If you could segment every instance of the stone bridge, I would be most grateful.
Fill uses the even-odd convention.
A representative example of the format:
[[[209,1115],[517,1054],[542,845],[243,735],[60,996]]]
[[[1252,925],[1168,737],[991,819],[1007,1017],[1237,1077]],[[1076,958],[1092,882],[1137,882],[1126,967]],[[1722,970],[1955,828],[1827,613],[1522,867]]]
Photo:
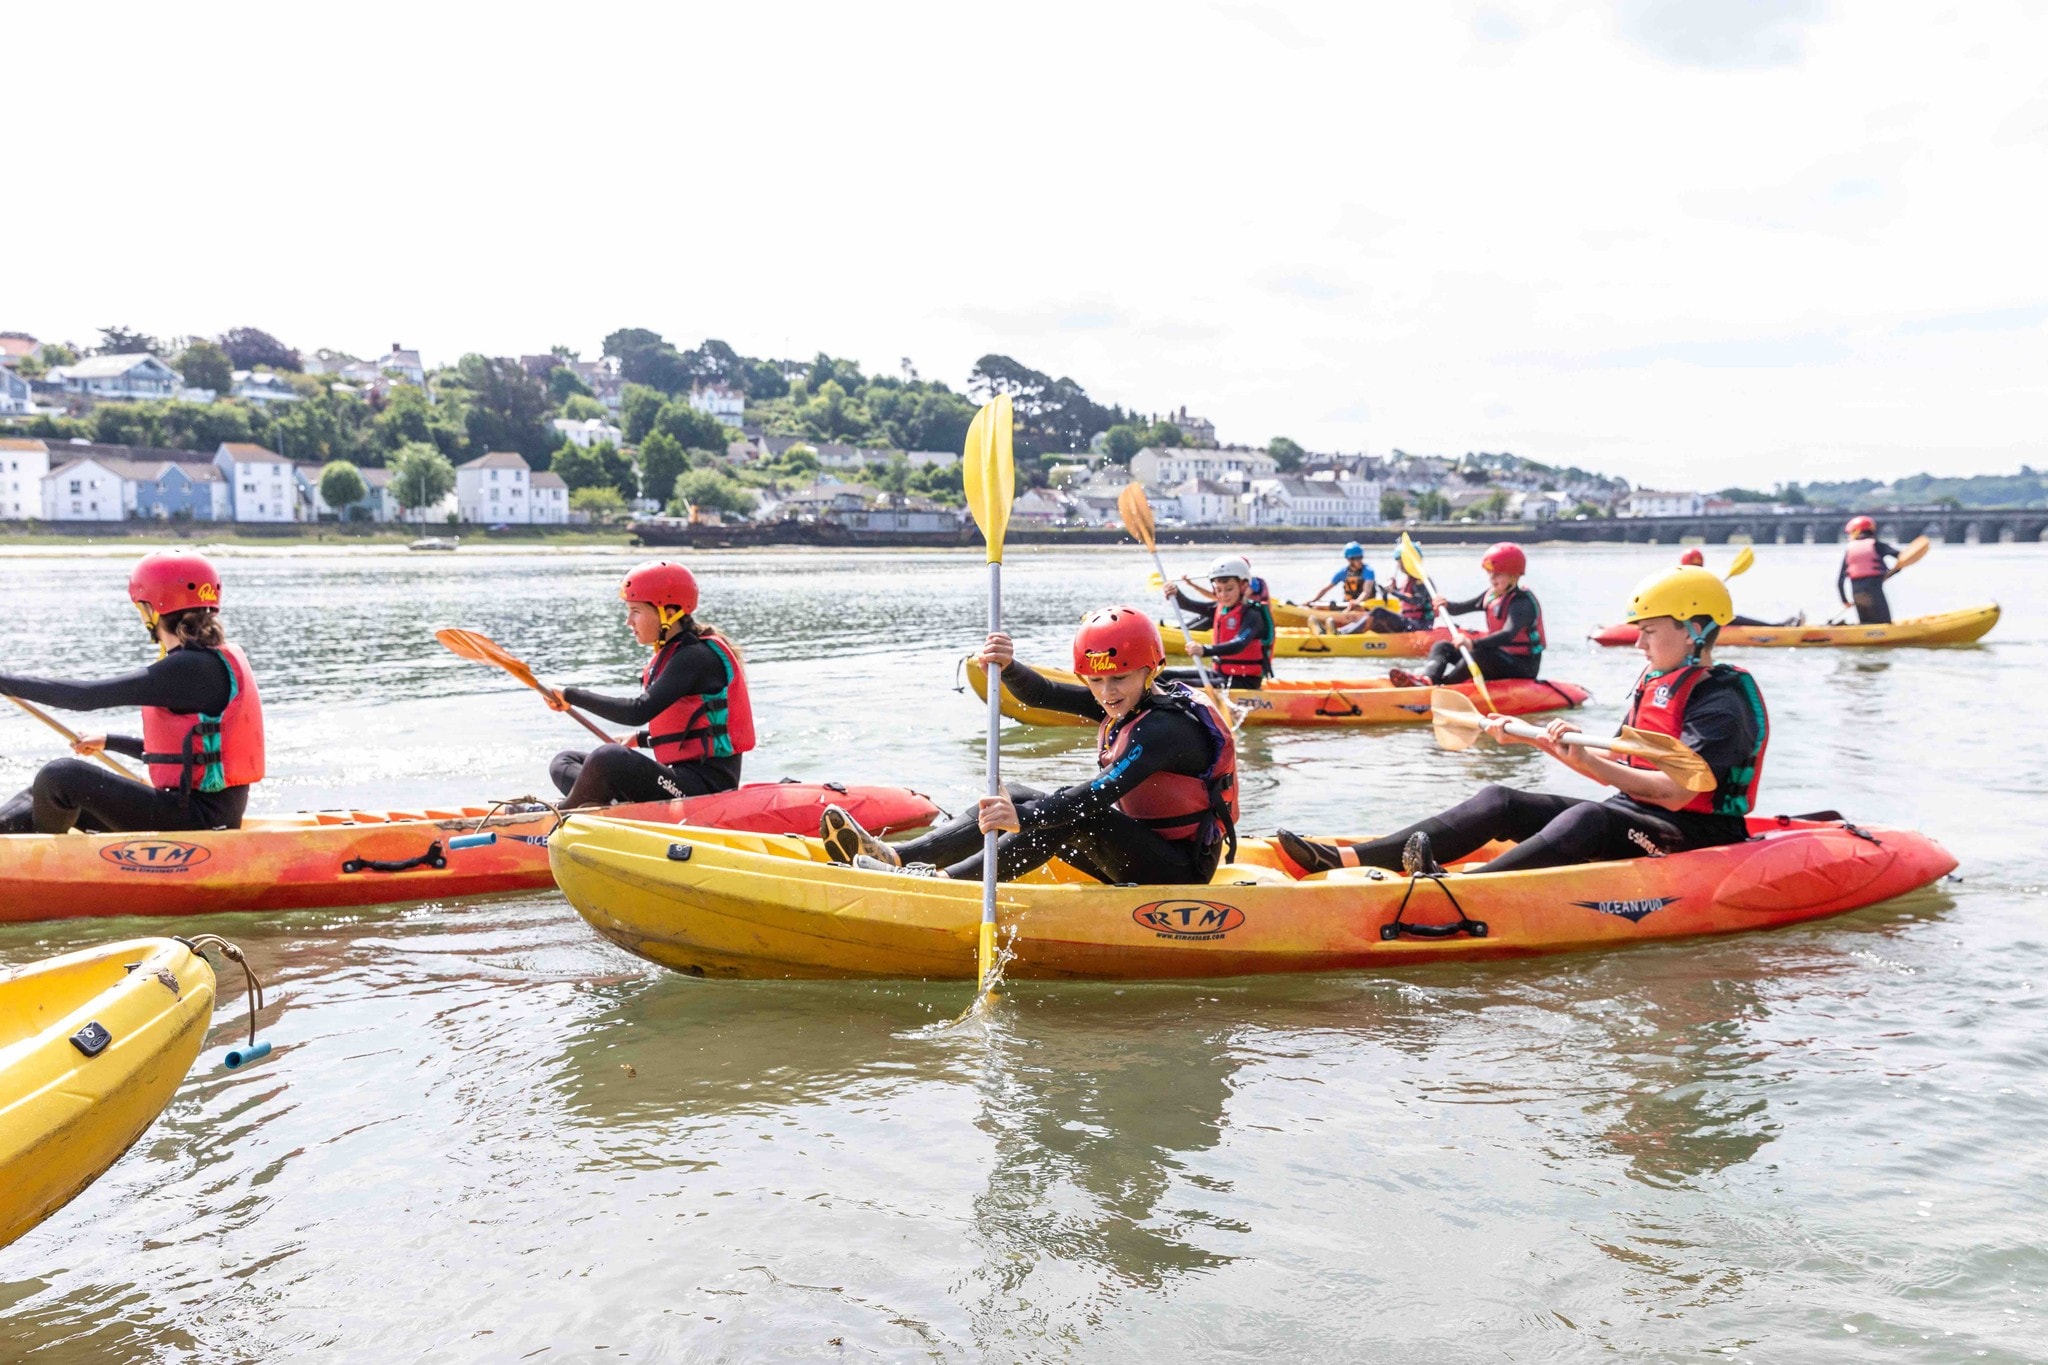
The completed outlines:
[[[1836,510],[1805,513],[1767,513],[1688,517],[1624,518],[1546,523],[1541,529],[1541,539],[1673,544],[1690,538],[1711,544],[1748,541],[1760,544],[1832,543],[1844,540],[1843,525],[1852,513]],[[1931,508],[1871,512],[1883,539],[1900,546],[1920,535],[1952,543],[2039,542],[2048,530],[2048,509],[1982,509]]]

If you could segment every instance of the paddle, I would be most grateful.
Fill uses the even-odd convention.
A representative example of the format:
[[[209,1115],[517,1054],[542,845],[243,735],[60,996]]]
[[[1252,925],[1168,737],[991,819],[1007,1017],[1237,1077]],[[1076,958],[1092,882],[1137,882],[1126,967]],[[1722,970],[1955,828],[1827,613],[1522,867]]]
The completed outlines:
[[[1154,560],[1156,573],[1162,585],[1167,583],[1156,542],[1156,524],[1143,486],[1133,481],[1119,494],[1118,505],[1122,523],[1129,534],[1146,548]],[[1241,717],[1235,708],[1224,704],[1200,654],[1192,654],[1205,695],[1234,732]],[[1168,598],[1172,605],[1177,623],[1184,637],[1189,635],[1185,616],[1176,593]],[[1193,640],[1187,641],[1192,651]]]
[[[1691,792],[1712,791],[1717,784],[1711,769],[1698,754],[1673,737],[1623,727],[1617,737],[1601,738],[1574,731],[1566,734],[1560,742],[1566,745],[1643,758]],[[1431,691],[1432,721],[1436,740],[1444,749],[1461,750],[1471,747],[1489,729],[1487,719],[1464,694],[1450,689],[1438,688]],[[1506,720],[1500,727],[1507,733],[1527,738],[1543,738],[1547,730],[1520,720]]]
[[[1752,546],[1744,546],[1738,552],[1727,571],[1722,575],[1724,583],[1746,572],[1755,563],[1755,555]]]
[[[1012,403],[1008,394],[999,394],[979,410],[969,426],[963,453],[963,482],[968,507],[987,544],[989,634],[1001,631],[1001,564],[1004,540],[1015,494]],[[998,864],[996,832],[983,833],[983,902],[977,952],[978,982],[977,1001],[986,998],[992,988],[996,965],[995,942]],[[987,796],[1002,796],[999,741],[1002,689],[999,665],[986,663],[988,710],[986,754]]]
[[[1403,568],[1410,578],[1421,581],[1432,600],[1441,596],[1428,575],[1419,549],[1405,530],[1399,541],[1399,558]],[[1490,712],[1495,709],[1482,672],[1471,650],[1469,640],[1461,629],[1447,618],[1446,624],[1465,662],[1482,701]]]
[[[528,665],[505,650],[489,637],[478,632],[456,628],[445,628],[435,632],[435,639],[459,657],[498,667],[529,687],[546,695],[550,690],[536,678]],[[606,744],[619,742],[572,707],[565,707],[566,713]]]
[[[37,706],[19,698],[8,695],[7,699],[22,710],[61,735],[68,741],[75,744],[80,736]],[[113,771],[132,780],[140,780],[137,775],[102,750],[91,755]]]

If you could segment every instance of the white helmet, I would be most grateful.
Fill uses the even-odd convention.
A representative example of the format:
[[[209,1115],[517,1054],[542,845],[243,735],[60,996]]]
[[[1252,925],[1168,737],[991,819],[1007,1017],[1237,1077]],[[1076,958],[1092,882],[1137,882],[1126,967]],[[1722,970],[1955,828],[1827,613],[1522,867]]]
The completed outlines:
[[[1215,562],[1206,575],[1212,580],[1224,578],[1232,578],[1249,581],[1251,574],[1250,567],[1247,559],[1241,556],[1227,556]]]

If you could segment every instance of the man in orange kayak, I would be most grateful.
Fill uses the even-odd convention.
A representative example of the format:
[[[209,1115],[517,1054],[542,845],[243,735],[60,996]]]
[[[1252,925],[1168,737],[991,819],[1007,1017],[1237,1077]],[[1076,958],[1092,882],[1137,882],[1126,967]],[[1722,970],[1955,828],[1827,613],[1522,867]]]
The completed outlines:
[[[1522,791],[1495,784],[1458,806],[1379,839],[1351,845],[1320,844],[1283,829],[1276,834],[1283,852],[1304,874],[1360,865],[1429,875],[1442,871],[1438,859],[1462,859],[1494,840],[1512,841],[1515,846],[1472,872],[1505,872],[1665,854],[1746,840],[1745,816],[1754,809],[1769,737],[1769,719],[1756,681],[1742,669],[1712,661],[1713,640],[1734,613],[1724,582],[1703,568],[1681,567],[1654,575],[1637,586],[1626,618],[1639,627],[1639,646],[1648,663],[1631,694],[1624,725],[1677,738],[1706,762],[1717,780],[1714,790],[1698,794],[1640,760],[1612,758],[1557,742],[1575,723],[1554,721],[1543,739],[1523,739],[1494,730],[1503,741],[1532,744],[1580,775],[1619,792],[1605,801]]]
[[[628,604],[626,622],[637,642],[655,651],[641,672],[642,692],[631,698],[612,697],[575,686],[544,692],[549,705],[559,711],[572,706],[623,725],[642,727],[626,744],[606,743],[591,751],[564,751],[551,760],[550,775],[570,807],[683,798],[730,790],[740,785],[742,756],[755,746],[755,732],[744,660],[738,646],[694,616],[700,595],[695,577],[684,565],[652,560],[631,570],[620,587],[619,598]]]
[[[1432,602],[1436,612],[1453,615],[1484,611],[1486,632],[1468,639],[1472,655],[1487,678],[1534,679],[1539,675],[1545,640],[1541,607],[1534,595],[1520,584],[1527,565],[1525,552],[1515,543],[1501,542],[1491,547],[1481,559],[1481,566],[1489,575],[1488,591],[1463,602],[1451,602],[1440,596]],[[1399,686],[1452,685],[1469,681],[1471,675],[1455,642],[1439,641],[1418,673],[1396,667],[1388,676]]]
[[[261,702],[250,662],[238,646],[227,643],[218,616],[222,582],[210,562],[196,553],[157,553],[145,556],[130,574],[129,595],[161,657],[142,670],[97,682],[68,682],[0,674],[0,694],[77,712],[138,705],[142,710],[142,737],[82,735],[72,747],[82,757],[56,760],[40,768],[28,789],[0,806],[0,833],[62,833],[75,827],[95,832],[172,831],[241,827],[250,788],[264,776],[264,734]],[[89,758],[104,751],[127,755],[147,765],[148,785],[121,776]]]
[[[1846,523],[1845,532],[1850,537],[1838,575],[1837,588],[1840,599],[1845,606],[1853,604],[1861,624],[1888,624],[1893,620],[1883,585],[1892,571],[1885,561],[1898,559],[1900,551],[1880,540],[1874,518],[1859,514]]]
[[[1234,854],[1237,807],[1235,746],[1228,725],[1207,698],[1178,683],[1156,683],[1165,652],[1156,625],[1133,607],[1118,606],[1089,613],[1073,641],[1073,664],[1081,683],[1056,682],[1015,661],[1011,637],[991,633],[969,667],[1000,666],[1003,686],[1025,704],[1098,720],[1098,771],[1092,780],[1047,793],[1012,783],[1004,796],[981,798],[978,810],[901,845],[891,845],[864,831],[844,809],[829,807],[821,819],[821,836],[833,861],[866,869],[980,881],[984,833],[1003,832],[997,844],[998,879],[1009,882],[1057,857],[1104,884],[1206,884],[1229,846]]]
[[[1770,622],[1735,614],[1727,624],[1731,626],[1746,627],[1777,628],[1797,626],[1804,623],[1803,613],[1777,622]],[[1693,546],[1682,553],[1680,566],[1705,568],[1705,558],[1702,550]]]

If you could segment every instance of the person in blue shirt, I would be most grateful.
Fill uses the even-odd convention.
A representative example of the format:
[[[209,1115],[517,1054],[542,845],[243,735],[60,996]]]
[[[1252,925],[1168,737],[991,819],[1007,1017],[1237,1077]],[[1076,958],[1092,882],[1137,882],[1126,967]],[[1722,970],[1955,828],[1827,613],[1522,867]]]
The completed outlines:
[[[1310,599],[1307,605],[1314,605],[1334,589],[1342,589],[1343,606],[1350,607],[1375,598],[1378,594],[1374,571],[1364,558],[1364,546],[1354,540],[1344,547],[1345,564],[1332,576],[1331,580]]]

